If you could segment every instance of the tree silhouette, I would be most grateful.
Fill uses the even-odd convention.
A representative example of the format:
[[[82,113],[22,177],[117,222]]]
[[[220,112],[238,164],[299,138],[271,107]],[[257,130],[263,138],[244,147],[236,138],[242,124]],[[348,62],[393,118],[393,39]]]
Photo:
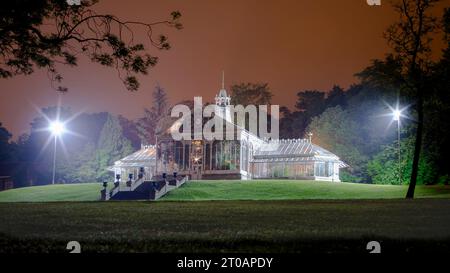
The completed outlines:
[[[16,0],[1,2],[0,11],[0,77],[7,78],[19,75],[27,75],[33,73],[36,67],[46,69],[52,83],[62,81],[62,76],[56,69],[57,64],[77,66],[78,55],[85,55],[92,61],[108,67],[114,67],[128,90],[135,91],[140,87],[136,76],[140,74],[146,75],[149,69],[157,64],[158,60],[156,56],[146,53],[146,48],[144,44],[135,42],[135,28],[142,29],[151,47],[163,50],[171,49],[167,36],[162,35],[154,37],[154,27],[161,25],[182,29],[182,25],[179,21],[181,14],[177,11],[171,12],[171,19],[150,23],[123,20],[113,15],[96,13],[92,8],[99,0],[87,0],[81,1],[80,5],[69,5],[66,0]],[[67,87],[57,86],[58,91],[67,91]]]
[[[433,16],[429,14],[431,10],[439,0],[401,0],[393,5],[400,17],[398,21],[390,26],[385,33],[385,37],[388,42],[389,46],[393,49],[393,53],[388,55],[384,61],[380,60],[374,61],[372,65],[357,75],[363,79],[363,82],[371,82],[379,85],[390,86],[400,89],[401,94],[414,98],[415,101],[414,106],[417,113],[417,124],[410,182],[406,198],[413,198],[419,169],[419,160],[422,147],[422,142],[424,126],[424,102],[428,93],[426,91],[431,84],[430,80],[433,64],[431,57],[431,44],[433,35],[439,28],[438,20]]]
[[[416,135],[411,177],[409,187],[407,193],[406,198],[413,198],[418,174],[419,161],[422,145],[424,114],[424,99],[427,81],[426,80],[430,73],[431,61],[431,36],[438,27],[437,19],[429,14],[429,10],[440,0],[403,0],[393,6],[400,15],[400,20],[396,23],[389,27],[385,34],[385,36],[394,51],[394,57],[400,65],[399,75],[407,92],[412,92],[416,98],[416,110],[418,115]]]
[[[146,108],[144,110],[144,117],[140,118],[137,122],[137,129],[142,143],[147,144],[156,144],[156,137],[155,135],[159,120],[163,117],[167,115],[169,108],[167,94],[165,90],[160,86],[158,84],[152,94],[152,105],[150,109]]]

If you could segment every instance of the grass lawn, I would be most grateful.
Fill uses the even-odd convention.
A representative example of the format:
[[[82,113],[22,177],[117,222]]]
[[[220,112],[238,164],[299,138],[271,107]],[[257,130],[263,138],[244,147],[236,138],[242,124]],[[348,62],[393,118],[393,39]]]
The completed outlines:
[[[381,199],[404,198],[408,186],[377,185],[312,181],[272,180],[259,180],[243,181],[237,180],[235,181],[192,181],[171,192],[161,200],[165,201],[196,200],[292,200],[315,199]],[[72,184],[41,186],[22,188],[0,192],[0,202],[42,202],[65,201],[97,201],[100,197],[101,183],[85,183],[83,184]],[[450,198],[450,186],[417,186],[416,191],[416,198]]]
[[[100,191],[102,188],[102,183],[83,183],[81,184],[62,184],[27,187],[9,190],[0,192],[0,202],[42,202],[65,201],[96,201],[100,199]]]
[[[180,188],[170,192],[161,200],[270,200],[291,200],[314,199],[381,199],[404,198],[407,190],[407,186],[382,185],[347,183],[340,183],[317,181],[308,181],[300,180],[296,181],[288,180],[258,180],[242,181],[238,180],[236,181],[197,181],[189,183]],[[416,197],[423,198],[450,198],[450,186],[417,186],[416,191]]]
[[[76,240],[80,242],[84,252],[245,252],[251,253],[308,252],[325,252],[340,253],[353,252],[368,253],[365,248],[368,241],[374,240],[381,241],[383,252],[401,253],[406,252],[450,252],[450,186],[418,186],[416,192],[417,200],[404,200],[406,186],[374,185],[309,181],[264,180],[260,181],[193,181],[170,193],[159,202],[97,202],[102,184],[73,184],[42,186],[17,189],[0,192],[0,252],[66,252],[67,241]]]
[[[63,202],[41,203],[0,203],[0,252],[65,252],[67,241],[76,240],[81,243],[83,252],[249,252],[253,253],[304,252],[320,252],[343,253],[350,252],[367,253],[366,247],[367,241],[376,240],[381,243],[383,252],[398,255],[405,252],[450,252],[450,199],[427,199],[405,200],[395,199],[393,200],[331,200],[327,201],[311,200],[167,202]]]

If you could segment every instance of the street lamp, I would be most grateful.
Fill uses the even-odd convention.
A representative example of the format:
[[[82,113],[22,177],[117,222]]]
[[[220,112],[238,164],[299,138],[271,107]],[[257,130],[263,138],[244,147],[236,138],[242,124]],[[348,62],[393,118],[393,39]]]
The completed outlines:
[[[64,124],[62,122],[58,121],[55,121],[50,123],[50,129],[51,133],[55,136],[60,136],[65,130]]]
[[[394,109],[392,115],[393,113],[393,120],[395,121],[399,121],[401,116],[401,112],[403,111],[396,109]]]
[[[64,133],[65,129],[64,123],[61,122],[57,120],[52,122],[51,122],[49,126],[49,130],[53,136],[54,138],[54,149],[53,164],[52,183],[53,184],[55,184],[56,161],[56,154],[57,142],[57,138],[61,136]]]
[[[401,153],[400,134],[400,120],[402,116],[402,108],[401,110],[397,108],[392,110],[393,121],[396,121],[397,123],[397,132],[398,150],[398,167],[399,181],[400,186],[401,184]]]

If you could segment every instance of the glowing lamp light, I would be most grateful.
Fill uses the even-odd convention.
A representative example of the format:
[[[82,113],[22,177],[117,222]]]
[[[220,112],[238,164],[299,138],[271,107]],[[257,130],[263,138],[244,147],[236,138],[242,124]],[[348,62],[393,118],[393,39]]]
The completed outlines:
[[[395,121],[399,121],[401,116],[401,110],[395,109],[392,114],[393,114],[393,120]]]
[[[55,136],[60,136],[65,130],[64,124],[61,122],[59,121],[55,121],[51,123],[49,129],[51,133]]]

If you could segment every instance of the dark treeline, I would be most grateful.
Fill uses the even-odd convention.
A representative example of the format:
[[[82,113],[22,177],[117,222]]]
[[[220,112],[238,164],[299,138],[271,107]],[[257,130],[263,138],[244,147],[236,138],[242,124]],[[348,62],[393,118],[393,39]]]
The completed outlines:
[[[83,113],[77,116],[68,108],[55,106],[41,109],[41,114],[30,123],[30,132],[19,136],[16,141],[11,141],[12,135],[0,124],[0,173],[13,176],[16,187],[47,184],[52,182],[54,139],[49,129],[49,120],[56,120],[59,112],[59,120],[68,121],[66,125],[67,130],[58,140],[56,158],[56,182],[61,183],[80,183],[109,181],[112,177],[107,168],[113,165],[115,161],[126,156],[139,149],[142,144],[155,144],[155,129],[158,125],[158,121],[168,113],[167,96],[165,90],[157,86],[153,93],[153,103],[149,109],[145,108],[143,117],[135,121],[130,120],[124,117],[105,112],[97,113]]]
[[[103,113],[84,113],[76,117],[67,124],[68,130],[58,141],[56,159],[56,177],[58,183],[79,183],[109,180],[110,176],[106,168],[115,161],[137,149],[140,143],[134,123],[120,116],[115,116],[105,112]],[[51,183],[54,138],[47,129],[49,123],[42,115],[34,119],[30,125],[30,133],[21,135],[16,142],[9,142],[8,149],[1,151],[3,156],[0,165],[5,173],[5,168],[9,168],[8,173],[14,177],[16,187],[23,186],[38,185]],[[42,111],[50,120],[54,118],[57,108],[49,107]],[[60,120],[64,120],[72,116],[70,109],[62,108]]]

